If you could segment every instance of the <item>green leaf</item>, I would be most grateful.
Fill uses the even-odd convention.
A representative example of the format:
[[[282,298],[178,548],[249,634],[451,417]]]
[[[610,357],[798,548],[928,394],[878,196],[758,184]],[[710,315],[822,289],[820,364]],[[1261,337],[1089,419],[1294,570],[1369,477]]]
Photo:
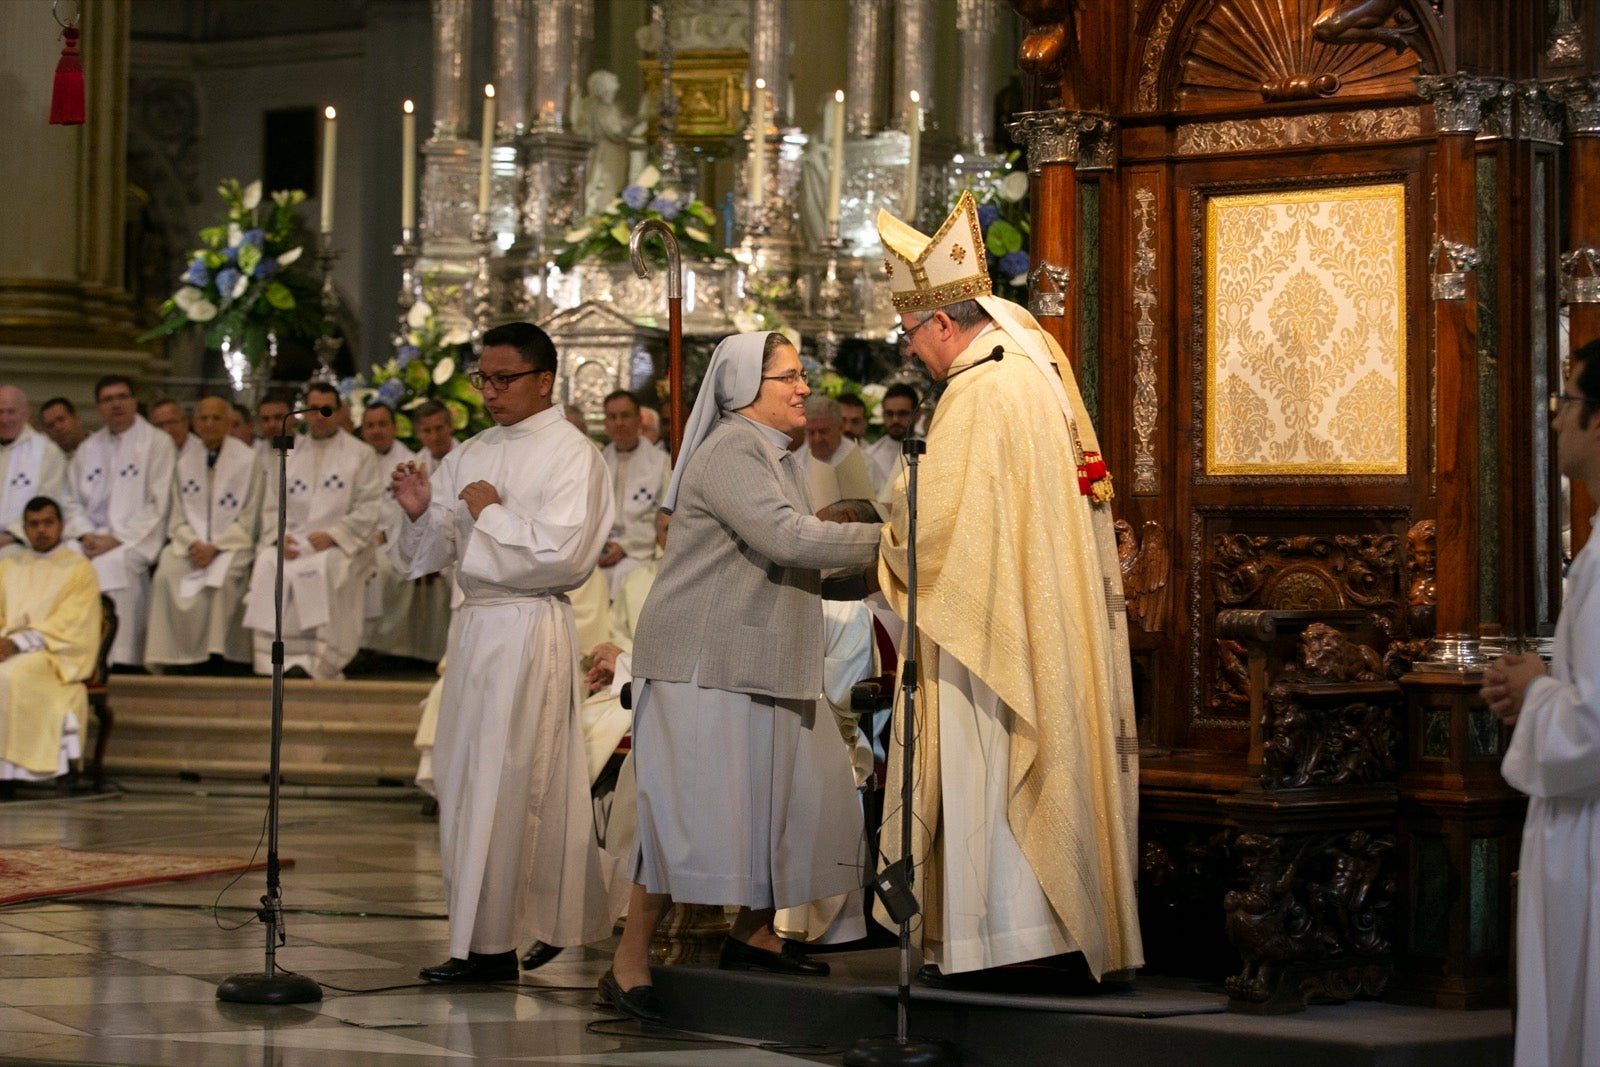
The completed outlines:
[[[259,246],[251,244],[241,244],[238,253],[239,270],[246,275],[251,275],[262,260],[262,252]]]
[[[214,249],[224,245],[227,239],[227,226],[202,227],[198,234],[205,244]]]
[[[990,253],[998,257],[1023,248],[1023,237],[1015,226],[1002,219],[994,221],[985,237],[985,246]]]
[[[282,283],[274,280],[268,283],[264,291],[264,298],[269,305],[280,310],[289,310],[295,307],[296,301],[291,291]]]
[[[617,242],[622,245],[628,245],[630,237],[630,227],[624,222],[618,222],[609,231],[611,237]]]

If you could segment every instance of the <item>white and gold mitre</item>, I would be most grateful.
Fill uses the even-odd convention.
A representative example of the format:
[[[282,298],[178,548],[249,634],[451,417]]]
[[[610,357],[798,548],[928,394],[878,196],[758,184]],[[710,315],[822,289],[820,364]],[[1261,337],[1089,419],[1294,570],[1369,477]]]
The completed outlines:
[[[899,313],[927,311],[988,295],[993,291],[975,202],[970,192],[964,190],[948,218],[931,238],[880,208],[877,220],[894,306]]]

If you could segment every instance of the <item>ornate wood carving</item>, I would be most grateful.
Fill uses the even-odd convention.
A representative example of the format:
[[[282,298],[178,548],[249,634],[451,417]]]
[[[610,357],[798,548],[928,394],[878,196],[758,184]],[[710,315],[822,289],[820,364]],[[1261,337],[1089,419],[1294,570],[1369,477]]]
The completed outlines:
[[[1215,644],[1217,663],[1209,703],[1212,717],[1234,719],[1248,719],[1250,702],[1248,652],[1243,643],[1232,639],[1216,639]]]
[[[1385,667],[1372,647],[1349,641],[1340,631],[1323,623],[1314,623],[1302,634],[1296,661],[1285,669],[1267,692],[1261,781],[1264,788],[1280,789],[1319,785],[1341,785],[1393,780],[1400,734],[1395,718],[1405,696],[1397,683],[1381,681]]]
[[[1226,894],[1223,903],[1229,937],[1245,962],[1242,971],[1225,982],[1231,997],[1261,1005],[1293,1009],[1312,997],[1327,996],[1380,995],[1390,973],[1389,952],[1395,883],[1392,837],[1358,829],[1329,833],[1286,835],[1242,833],[1234,843],[1245,885]]]
[[[1342,0],[1317,16],[1313,23],[1313,35],[1318,40],[1331,45],[1351,45],[1373,42],[1391,47],[1398,53],[1411,47],[1419,27],[1401,0]]]
[[[1388,40],[1352,41],[1372,16],[1374,7],[1397,8],[1394,1],[1364,0],[1323,13],[1326,0],[1283,0],[1270,4],[1241,0],[1216,0],[1190,28],[1178,75],[1177,102],[1179,109],[1247,105],[1263,101],[1306,99],[1335,96],[1410,95],[1419,69],[1419,55],[1408,48],[1396,52]],[[1324,14],[1334,16],[1326,25],[1337,29],[1341,39],[1335,44],[1314,34],[1314,26]]]
[[[1285,610],[1327,609],[1357,606],[1370,609],[1391,631],[1400,614],[1398,579],[1400,567],[1399,537],[1394,534],[1265,536],[1232,533],[1215,536],[1210,567],[1216,604],[1231,607],[1261,607]]]
[[[1035,101],[1045,106],[1077,107],[1077,95],[1073,83],[1078,47],[1076,20],[1076,0],[1011,0],[1013,7],[1025,22],[1027,32],[1019,48],[1018,65],[1034,78]]]
[[[1156,521],[1146,521],[1140,537],[1136,537],[1130,524],[1123,519],[1114,523],[1128,616],[1146,632],[1165,631],[1170,615],[1170,592],[1171,555],[1164,529]]]
[[[1134,212],[1138,227],[1134,254],[1132,288],[1135,313],[1135,357],[1133,415],[1135,436],[1133,492],[1137,495],[1155,495],[1158,490],[1158,470],[1154,446],[1154,434],[1159,415],[1155,338],[1157,297],[1156,228],[1155,190],[1152,182],[1135,187],[1133,194],[1137,205]]]
[[[1197,155],[1231,151],[1248,151],[1309,146],[1399,141],[1422,136],[1424,129],[1420,108],[1396,107],[1350,112],[1261,117],[1257,119],[1187,124],[1177,130],[1177,150],[1179,155]]]
[[[1406,533],[1407,555],[1406,568],[1410,579],[1407,595],[1407,604],[1412,607],[1431,607],[1436,601],[1435,569],[1437,550],[1435,521],[1430,519],[1420,521],[1412,525]]]

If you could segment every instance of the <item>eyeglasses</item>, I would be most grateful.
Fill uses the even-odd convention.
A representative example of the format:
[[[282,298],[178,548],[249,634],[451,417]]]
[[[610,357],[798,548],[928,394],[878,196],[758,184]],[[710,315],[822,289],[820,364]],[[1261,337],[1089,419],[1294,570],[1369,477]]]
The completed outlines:
[[[805,381],[806,376],[803,370],[794,370],[781,375],[767,376],[762,376],[761,381],[776,381],[784,383],[791,388],[797,387],[801,382]]]
[[[532,370],[511,374],[494,374],[486,375],[478,371],[469,372],[467,376],[469,383],[476,389],[482,391],[486,385],[492,386],[496,392],[505,391],[515,380],[528,376],[541,373],[552,373],[547,371]]]
[[[910,341],[913,335],[934,320],[934,316],[930,314],[929,316],[909,329],[904,329],[899,339],[899,344],[902,349],[909,347]]]
[[[1600,406],[1600,404],[1585,396],[1569,394],[1563,392],[1551,393],[1548,399],[1549,413],[1553,416],[1559,414],[1562,403],[1567,402],[1579,403],[1587,407]]]

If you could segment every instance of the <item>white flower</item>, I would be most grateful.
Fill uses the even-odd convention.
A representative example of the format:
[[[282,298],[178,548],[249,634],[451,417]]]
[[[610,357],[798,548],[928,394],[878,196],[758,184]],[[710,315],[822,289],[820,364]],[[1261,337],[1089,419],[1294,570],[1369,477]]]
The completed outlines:
[[[242,196],[242,206],[247,210],[253,210],[259,205],[262,195],[262,184],[259,179],[252,182],[244,188]]]
[[[231,221],[228,226],[228,236],[227,247],[232,248],[236,247],[241,243],[243,230],[239,224]]]
[[[177,291],[172,298],[175,305],[189,317],[193,318],[192,310],[203,298],[202,292],[199,288],[192,286],[184,286]]]
[[[694,240],[699,242],[706,243],[710,243],[710,237],[708,233],[697,227],[685,224],[684,229],[685,235]]]
[[[1025,272],[1011,278],[1009,284],[1015,287],[1025,287],[1028,283],[1028,274]]]
[[[248,288],[250,281],[249,275],[241,272],[232,287],[228,295],[230,300],[235,300],[241,297]]]
[[[741,310],[733,313],[732,320],[736,330],[740,333],[751,333],[763,329],[762,317],[753,312]]]
[[[455,373],[455,360],[449,356],[445,356],[433,367],[432,378],[433,384],[441,386],[448,382]]]
[[[570,244],[575,244],[585,239],[590,234],[590,228],[585,227],[566,231],[564,235],[564,240]]]
[[[471,338],[470,330],[466,326],[456,325],[447,330],[441,342],[446,345],[458,345],[467,343]]]
[[[425,327],[428,319],[433,313],[431,306],[425,300],[417,300],[407,311],[406,321],[408,326],[415,330],[419,330]],[[412,344],[418,344],[417,338],[412,338]]]
[[[217,306],[206,299],[198,299],[187,312],[188,317],[194,322],[207,322],[214,318],[218,312]]]
[[[653,165],[648,165],[629,183],[648,189],[653,187],[661,180],[661,175],[658,169]]]
[[[281,254],[277,257],[280,268],[288,266],[300,258],[303,250],[299,245]]]
[[[801,350],[802,344],[802,334],[795,328],[787,325],[782,327],[777,331],[787,338],[797,351]]]
[[[862,386],[860,390],[860,394],[863,398],[877,400],[881,400],[884,396],[887,390],[886,386],[880,383],[869,383]]]
[[[402,410],[407,411],[411,411],[429,402],[430,398],[424,395],[413,398],[403,406]]]
[[[1029,184],[1026,172],[1020,171],[1012,171],[1001,182],[999,188],[999,195],[1004,199],[1011,202],[1017,202],[1024,198],[1028,193]]]

